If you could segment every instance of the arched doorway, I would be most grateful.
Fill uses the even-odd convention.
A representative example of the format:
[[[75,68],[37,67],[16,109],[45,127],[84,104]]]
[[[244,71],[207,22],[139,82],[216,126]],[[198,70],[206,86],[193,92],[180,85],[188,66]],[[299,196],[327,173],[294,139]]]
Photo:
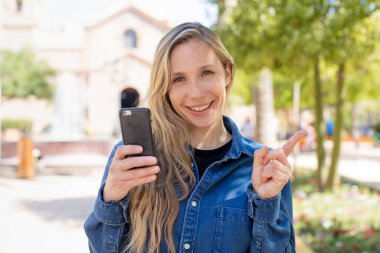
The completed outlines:
[[[139,93],[136,89],[129,87],[127,88],[126,88],[121,92],[121,96],[120,103],[121,108],[133,107],[137,107],[139,104]]]

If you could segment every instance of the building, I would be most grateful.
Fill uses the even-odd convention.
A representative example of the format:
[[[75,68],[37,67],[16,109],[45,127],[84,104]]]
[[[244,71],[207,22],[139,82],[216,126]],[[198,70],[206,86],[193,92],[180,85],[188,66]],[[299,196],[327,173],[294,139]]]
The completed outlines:
[[[54,81],[56,94],[53,105],[32,98],[25,100],[2,100],[2,117],[21,118],[28,118],[34,121],[34,132],[38,134],[47,126],[51,125],[51,135],[57,138],[72,138],[80,137],[86,134],[92,136],[110,136],[119,126],[118,118],[121,96],[126,88],[134,88],[144,98],[148,87],[151,64],[156,46],[161,38],[170,28],[167,22],[158,20],[137,7],[127,3],[117,8],[84,29],[73,24],[51,24],[43,19],[43,13],[46,9],[46,0],[3,0],[2,5],[1,41],[0,48],[17,51],[25,47],[31,47],[38,57],[47,61],[58,73]]]

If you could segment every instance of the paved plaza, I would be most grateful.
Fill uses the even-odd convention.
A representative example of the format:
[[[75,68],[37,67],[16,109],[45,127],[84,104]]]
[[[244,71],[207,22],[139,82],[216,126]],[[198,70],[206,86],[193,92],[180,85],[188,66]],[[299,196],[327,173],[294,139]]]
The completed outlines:
[[[374,189],[380,191],[380,147],[374,148],[373,143],[362,143],[357,147],[352,143],[344,143],[341,148],[341,156],[338,165],[339,173],[344,179],[369,186]],[[294,161],[294,155],[289,160],[293,160],[293,164],[296,163],[296,166],[300,168],[316,168],[317,162],[316,156],[314,152],[305,152],[298,155],[296,161]],[[327,152],[331,151],[331,143],[327,143]],[[326,160],[326,165],[330,166],[329,156]]]
[[[40,175],[31,180],[26,180],[11,178],[0,178],[0,197],[2,201],[0,211],[0,233],[1,239],[0,248],[0,252],[9,253],[34,252],[45,253],[71,253],[88,252],[87,239],[83,229],[83,222],[87,216],[91,211],[100,182],[101,176],[100,170],[86,174],[82,174],[78,176],[58,175]]]
[[[52,252],[59,253],[77,253],[88,252],[87,239],[83,229],[83,222],[91,211],[100,182],[104,165],[107,158],[99,159],[97,164],[91,164],[95,167],[85,169],[79,172],[74,170],[66,170],[59,173],[38,173],[34,179],[30,180],[17,179],[10,169],[2,168],[2,175],[0,179],[0,195],[1,201],[0,218],[0,252],[10,253],[31,252],[48,253]],[[341,175],[354,181],[359,181],[380,188],[380,149],[375,149],[371,145],[363,144],[358,150],[352,145],[345,144],[342,151],[342,158],[339,165]],[[296,161],[291,157],[291,163],[295,163],[298,167],[315,167],[316,161],[315,154],[310,152],[299,154]],[[73,157],[66,163],[75,164]],[[81,164],[85,162],[86,155],[80,159]],[[56,160],[56,164],[65,162],[63,157],[61,161]]]

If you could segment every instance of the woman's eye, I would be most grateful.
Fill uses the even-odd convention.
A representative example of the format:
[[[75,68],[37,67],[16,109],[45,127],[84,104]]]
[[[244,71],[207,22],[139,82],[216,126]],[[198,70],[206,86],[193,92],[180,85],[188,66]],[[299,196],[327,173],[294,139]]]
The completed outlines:
[[[206,70],[208,71],[204,71],[202,74],[202,76],[208,76],[214,74],[214,72],[210,71]]]
[[[175,83],[183,81],[185,79],[182,77],[177,77],[173,79],[172,78],[172,83]]]

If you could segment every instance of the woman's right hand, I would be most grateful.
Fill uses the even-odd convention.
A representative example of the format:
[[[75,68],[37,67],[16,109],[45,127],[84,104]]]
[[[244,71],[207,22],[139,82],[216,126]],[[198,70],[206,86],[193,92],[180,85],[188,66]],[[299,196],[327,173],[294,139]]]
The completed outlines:
[[[122,145],[116,150],[115,155],[110,165],[108,176],[103,191],[103,199],[105,202],[114,201],[119,201],[124,198],[133,187],[151,182],[155,180],[160,169],[157,165],[157,158],[152,156],[136,156],[125,158],[127,155],[138,154],[143,151],[142,147],[137,145]],[[142,167],[144,168],[132,169],[138,167]]]

